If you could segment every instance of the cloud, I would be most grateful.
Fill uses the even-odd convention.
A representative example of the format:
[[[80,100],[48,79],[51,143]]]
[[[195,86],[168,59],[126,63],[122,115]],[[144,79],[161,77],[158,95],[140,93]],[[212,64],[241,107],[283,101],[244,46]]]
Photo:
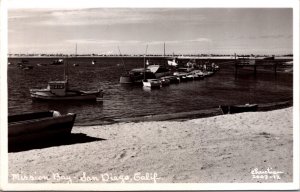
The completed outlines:
[[[31,9],[13,10],[9,11],[9,19],[29,19],[28,24],[36,25],[59,26],[75,26],[98,25],[130,24],[164,23],[187,22],[197,24],[206,18],[198,12],[200,11],[196,9],[167,9],[157,8],[153,9],[149,8],[104,8],[93,8],[91,9],[71,9],[73,10],[65,9]],[[39,20],[39,22],[30,22],[30,19]]]
[[[212,42],[212,40],[207,38],[199,38],[195,39],[187,40],[182,40],[164,41],[148,41],[130,40],[108,40],[90,39],[69,39],[64,42],[69,43],[76,44],[74,43],[83,44],[116,44],[114,45],[123,44],[140,44],[157,45],[161,45],[165,43],[168,44],[176,44],[187,43],[208,42]]]

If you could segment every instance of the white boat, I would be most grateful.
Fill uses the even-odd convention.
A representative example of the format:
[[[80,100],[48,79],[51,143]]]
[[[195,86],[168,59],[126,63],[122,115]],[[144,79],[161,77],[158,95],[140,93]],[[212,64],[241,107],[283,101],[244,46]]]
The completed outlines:
[[[50,81],[48,84],[47,88],[43,89],[30,89],[31,98],[34,100],[51,100],[55,101],[62,100],[95,100],[99,101],[102,100],[103,96],[103,91],[101,90],[94,91],[90,91],[72,90],[68,88],[68,81],[66,80],[64,81]]]
[[[156,79],[145,79],[147,80],[143,80],[143,85],[144,87],[155,88],[160,88],[162,84],[160,80]]]
[[[174,58],[172,61],[169,61],[168,59],[168,65],[170,66],[174,66],[174,67],[178,66],[178,64]]]

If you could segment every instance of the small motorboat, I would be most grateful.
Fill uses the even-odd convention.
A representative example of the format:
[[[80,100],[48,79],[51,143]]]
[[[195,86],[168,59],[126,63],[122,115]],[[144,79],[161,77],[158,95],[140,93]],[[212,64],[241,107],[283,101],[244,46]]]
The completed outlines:
[[[33,66],[30,65],[26,65],[18,63],[18,67],[23,70],[29,70],[33,69]]]
[[[70,135],[76,116],[76,114],[70,113],[65,115],[61,115],[58,111],[42,111],[44,112],[24,113],[25,114],[9,115],[8,118],[8,140],[9,146],[14,145],[12,146],[39,141],[43,141],[47,139],[54,139],[60,137],[64,137]]]
[[[38,63],[37,65],[38,67],[47,66],[47,64],[43,63]]]
[[[54,60],[51,65],[60,65],[64,64],[64,60],[62,59],[56,59],[58,60]]]
[[[165,76],[162,78],[167,79],[170,81],[170,84],[179,83],[180,83],[180,78],[176,76]]]
[[[160,80],[156,79],[145,79],[147,80],[143,80],[143,85],[144,87],[155,88],[160,88],[162,84]]]
[[[163,77],[160,78],[161,84],[162,86],[166,86],[170,85],[170,81],[169,78]]]
[[[177,67],[178,66],[178,62],[177,64],[175,57],[172,61],[169,60],[167,61],[169,66],[172,66]]]
[[[193,74],[199,78],[197,79],[204,79],[204,73],[200,70],[195,70],[191,72],[193,73],[191,74]]]
[[[68,80],[64,80],[66,81],[50,81],[48,84],[47,88],[43,89],[30,89],[31,98],[34,100],[46,100],[50,101],[69,100],[94,100],[98,101],[102,100],[103,96],[103,91],[101,90],[94,91],[90,91],[72,90],[68,88]]]
[[[182,72],[175,72],[172,74],[180,79],[180,82],[183,82],[188,81],[187,74],[188,76],[188,73]]]
[[[229,105],[222,105],[218,107],[222,110],[223,114],[230,114],[246,112],[253,112],[257,111],[258,105],[259,104],[247,104],[243,105],[233,105],[227,106]]]

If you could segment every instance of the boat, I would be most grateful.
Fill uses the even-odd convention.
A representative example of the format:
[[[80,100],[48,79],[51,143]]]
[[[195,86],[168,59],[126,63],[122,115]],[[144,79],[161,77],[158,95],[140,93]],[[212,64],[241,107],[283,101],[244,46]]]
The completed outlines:
[[[154,74],[156,78],[159,78],[165,76],[171,75],[171,74],[170,70],[164,67],[165,66],[157,65],[150,65],[146,67],[148,68],[147,69]]]
[[[183,82],[188,81],[187,75],[189,74],[185,72],[174,72],[173,75],[180,79],[180,82]]]
[[[46,100],[50,101],[69,100],[94,100],[99,101],[103,99],[103,91],[101,90],[94,91],[90,91],[72,90],[68,88],[68,80],[63,80],[65,81],[50,81],[48,84],[47,88],[43,89],[30,89],[30,94],[32,99],[35,100]]]
[[[72,65],[75,67],[79,66],[79,64],[75,63]]]
[[[52,62],[53,63],[49,65],[60,65],[64,64],[64,60],[62,59],[59,59],[55,60]]]
[[[52,81],[48,82],[48,84],[47,88],[41,89],[30,89],[30,94],[32,99],[35,100],[55,101],[68,100],[90,100],[101,101],[103,98],[103,90],[87,91],[77,90],[73,90],[69,88],[68,80],[68,76],[66,74],[66,70],[65,68],[64,79],[66,80],[58,81]]]
[[[204,79],[204,73],[200,70],[195,70],[191,72],[193,73],[191,74],[193,74],[199,78],[200,79]]]
[[[175,57],[172,61],[169,60],[167,61],[169,66],[172,66],[177,67],[178,66],[178,62],[177,64]]]
[[[37,66],[39,67],[43,66],[47,66],[47,64],[43,63],[38,63]]]
[[[33,66],[25,64],[19,63],[18,64],[18,68],[19,68],[23,70],[29,70],[33,69]]]
[[[258,105],[259,104],[250,104],[248,103],[244,105],[222,105],[218,107],[222,110],[223,114],[230,114],[246,112],[253,112],[257,111]]]
[[[176,76],[165,76],[161,78],[166,79],[168,79],[170,82],[170,84],[179,83],[180,83],[180,78]]]
[[[166,86],[170,85],[170,79],[168,78],[162,77],[161,79],[160,77],[161,85],[162,86]]]
[[[165,79],[169,80],[170,84],[180,83],[180,78],[176,76],[165,76],[159,79],[164,80]]]
[[[51,139],[54,139],[58,137],[64,137],[70,135],[76,116],[77,115],[73,113],[69,113],[62,116],[58,111],[42,111],[44,112],[22,113],[24,114],[10,115],[8,117],[8,140],[9,146],[14,145],[29,143]]]
[[[145,79],[147,80],[143,80],[143,85],[144,87],[155,88],[160,88],[162,85],[161,81],[157,79]]]
[[[145,74],[146,79],[155,79],[156,77],[150,70],[142,68],[134,68],[128,72],[121,75],[120,79],[120,83],[123,84],[141,84],[144,78],[144,72]]]

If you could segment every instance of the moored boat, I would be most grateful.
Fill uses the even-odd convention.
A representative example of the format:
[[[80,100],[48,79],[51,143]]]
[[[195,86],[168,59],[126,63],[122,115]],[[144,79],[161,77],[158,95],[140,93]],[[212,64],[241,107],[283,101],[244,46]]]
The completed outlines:
[[[64,60],[62,59],[59,59],[55,60],[52,62],[53,63],[49,65],[60,65],[64,64]]]
[[[169,78],[162,77],[161,79],[160,77],[161,84],[162,86],[166,86],[170,85],[170,81]]]
[[[50,81],[48,84],[47,88],[43,89],[30,89],[31,98],[34,100],[46,100],[51,101],[51,100],[55,101],[64,100],[93,100],[100,101],[103,97],[103,91],[101,90],[94,91],[90,91],[72,90],[68,88],[68,80],[64,80],[66,81]]]
[[[121,75],[120,79],[120,83],[123,84],[132,84],[136,83],[137,84],[141,84],[143,79],[145,78],[148,79],[155,79],[156,77],[150,70],[142,68],[135,68],[128,72]]]
[[[162,84],[160,80],[156,79],[145,79],[147,80],[143,80],[143,85],[144,87],[155,88],[160,88]]]
[[[218,107],[222,110],[223,114],[230,114],[246,112],[253,112],[257,111],[258,105],[259,104],[247,104],[243,105],[222,105]]]
[[[171,74],[170,70],[164,67],[165,66],[157,65],[150,65],[146,67],[148,68],[147,69],[154,74],[156,78],[159,78],[165,76],[171,75]]]
[[[180,83],[180,78],[176,76],[165,76],[162,78],[167,79],[170,81],[170,84],[176,83]]]
[[[8,116],[8,141],[9,145],[17,145],[27,143],[31,143],[37,141],[42,141],[46,139],[50,139],[55,138],[62,136],[62,137],[70,135],[75,120],[76,114],[70,113],[65,115],[61,115],[58,111],[43,111],[45,112],[23,113],[25,114],[12,115]]]

